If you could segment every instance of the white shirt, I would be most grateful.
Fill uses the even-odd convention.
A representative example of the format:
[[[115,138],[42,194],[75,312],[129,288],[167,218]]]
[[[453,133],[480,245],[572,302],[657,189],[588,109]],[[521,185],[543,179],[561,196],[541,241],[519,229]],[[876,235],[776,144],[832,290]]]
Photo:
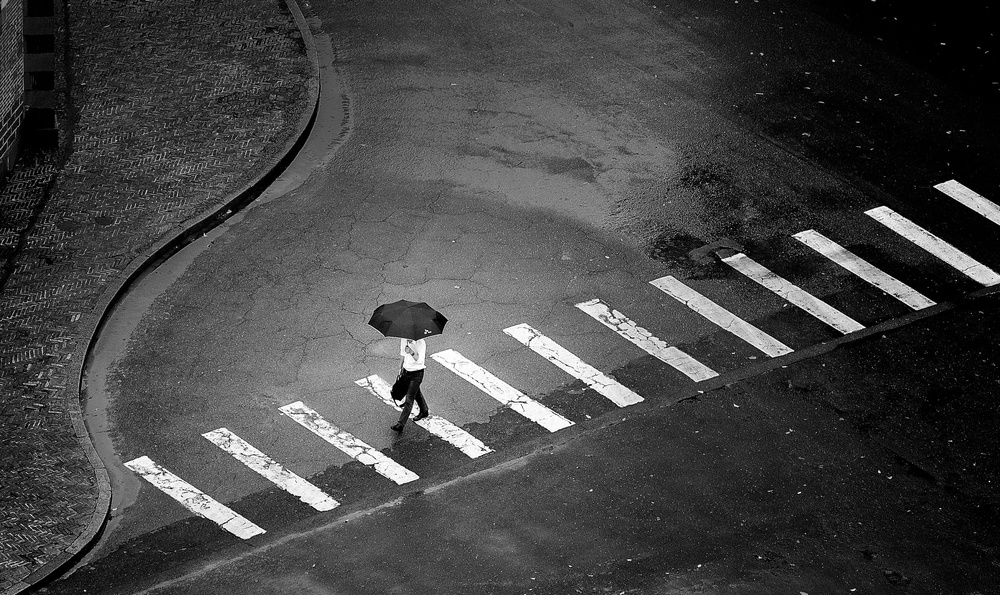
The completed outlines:
[[[403,368],[408,371],[415,371],[425,369],[426,342],[422,339],[418,340],[401,339],[400,355],[403,357]]]

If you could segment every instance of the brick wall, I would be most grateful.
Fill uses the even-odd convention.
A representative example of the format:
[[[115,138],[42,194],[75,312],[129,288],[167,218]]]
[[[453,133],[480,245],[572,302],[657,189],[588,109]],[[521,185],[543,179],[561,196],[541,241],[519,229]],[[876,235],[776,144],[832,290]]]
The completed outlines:
[[[13,165],[25,109],[24,82],[25,78],[24,57],[23,14],[22,0],[0,0],[0,176],[5,175],[7,170]]]
[[[24,81],[25,113],[22,129],[22,151],[55,149],[58,144],[57,99],[55,91],[56,37],[57,24],[55,0],[16,0],[23,3],[23,45],[25,77]]]

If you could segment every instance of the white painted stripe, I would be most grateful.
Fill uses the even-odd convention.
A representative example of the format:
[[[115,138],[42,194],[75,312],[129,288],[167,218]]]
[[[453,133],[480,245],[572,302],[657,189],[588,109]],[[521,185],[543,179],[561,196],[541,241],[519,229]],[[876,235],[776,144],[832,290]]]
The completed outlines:
[[[600,299],[593,299],[588,301],[576,304],[576,307],[635,345],[681,372],[696,382],[719,376],[716,372],[677,348],[667,344],[617,310],[613,309]]]
[[[869,216],[959,271],[966,276],[987,287],[1000,283],[1000,275],[959,250],[957,248],[889,208],[882,206],[864,212]]]
[[[950,180],[933,186],[933,187],[990,220],[996,224],[1000,225],[1000,206],[975,192],[955,180]]]
[[[394,461],[358,438],[330,423],[302,402],[298,401],[278,408],[280,411],[304,427],[308,429],[360,463],[371,466],[380,474],[400,485],[420,479],[417,475]]]
[[[297,497],[303,502],[320,511],[330,511],[340,504],[315,486],[289,470],[260,451],[226,428],[220,428],[201,435],[251,469],[267,479],[282,489]]]
[[[577,378],[613,402],[620,407],[631,405],[643,401],[643,398],[618,382],[589,365],[567,350],[535,329],[526,324],[521,324],[504,329],[505,333],[514,338],[571,375]]]
[[[666,276],[649,282],[653,285],[723,329],[731,333],[771,357],[776,357],[790,353],[792,349],[780,341],[740,318],[672,276]]]
[[[738,253],[721,259],[739,272],[838,331],[845,334],[865,329],[862,325],[848,316],[757,263],[744,254]]]
[[[138,474],[193,513],[216,523],[229,532],[243,540],[265,533],[265,530],[245,518],[207,495],[145,456],[124,463],[125,466]]]
[[[571,426],[573,422],[532,399],[466,358],[453,349],[431,354],[433,359],[512,410],[552,432]]]
[[[456,447],[462,452],[471,458],[477,458],[494,451],[481,441],[446,419],[434,415],[430,415],[425,418],[414,422],[428,431]],[[391,386],[383,379],[377,375],[373,375],[366,378],[354,381],[357,385],[367,390],[372,394],[397,411],[401,411],[401,407],[397,406],[391,398]],[[411,419],[419,413],[415,410],[410,415]]]
[[[807,230],[793,235],[798,240],[875,287],[881,290],[915,310],[919,310],[935,305],[935,302],[924,296],[909,286],[884,272],[818,232],[814,230]]]

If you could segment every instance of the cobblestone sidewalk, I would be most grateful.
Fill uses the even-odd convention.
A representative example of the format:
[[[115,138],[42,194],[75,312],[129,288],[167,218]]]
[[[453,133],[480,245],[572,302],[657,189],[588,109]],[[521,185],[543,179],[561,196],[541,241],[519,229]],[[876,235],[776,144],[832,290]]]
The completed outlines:
[[[92,449],[80,416],[80,371],[88,343],[107,305],[128,278],[153,252],[245,191],[276,165],[306,128],[319,89],[307,25],[292,0],[80,0],[62,5],[69,34],[59,33],[59,55],[67,62],[72,94],[62,118],[69,123],[65,152],[21,160],[0,191],[0,512],[0,593],[18,593],[68,561],[93,539],[105,516],[109,495],[106,472]]]

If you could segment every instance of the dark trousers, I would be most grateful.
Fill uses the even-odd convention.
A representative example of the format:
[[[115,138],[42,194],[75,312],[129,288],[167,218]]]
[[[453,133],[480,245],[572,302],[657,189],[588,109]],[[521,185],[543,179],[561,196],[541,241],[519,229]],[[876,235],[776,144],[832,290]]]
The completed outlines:
[[[420,390],[420,385],[424,375],[424,370],[412,371],[408,371],[404,369],[392,387],[392,395],[396,396],[405,392],[404,401],[398,424],[402,427],[408,420],[415,401],[419,407],[419,413],[425,415],[429,413],[427,405]]]

